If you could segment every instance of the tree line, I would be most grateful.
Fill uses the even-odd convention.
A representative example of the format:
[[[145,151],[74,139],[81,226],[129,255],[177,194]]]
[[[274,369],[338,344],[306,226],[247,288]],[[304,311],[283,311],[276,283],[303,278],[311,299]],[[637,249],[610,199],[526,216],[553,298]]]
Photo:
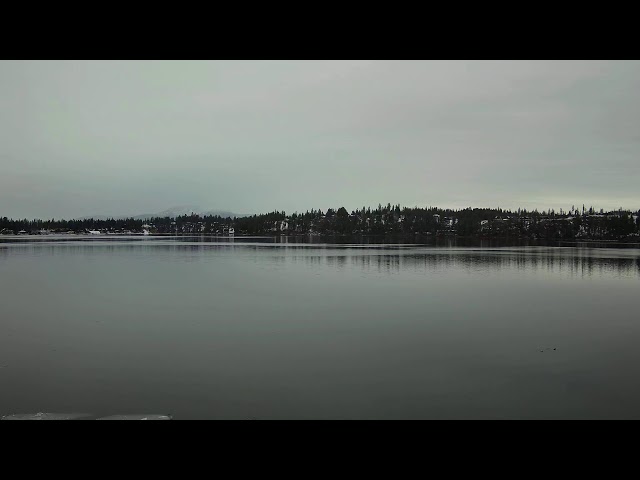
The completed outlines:
[[[515,211],[498,208],[480,208],[446,209],[435,207],[402,207],[389,204],[372,207],[363,207],[349,212],[345,207],[311,210],[289,214],[283,210],[243,217],[202,216],[195,214],[172,217],[141,219],[127,218],[123,219],[41,220],[0,218],[0,234],[85,233],[91,231],[119,234],[148,232],[162,234],[228,234],[231,228],[236,235],[312,235],[447,235],[493,237],[511,237],[554,240],[563,239],[619,239],[638,236],[640,232],[640,211],[623,210],[609,211],[573,207],[568,211],[550,209],[546,211],[519,209]]]

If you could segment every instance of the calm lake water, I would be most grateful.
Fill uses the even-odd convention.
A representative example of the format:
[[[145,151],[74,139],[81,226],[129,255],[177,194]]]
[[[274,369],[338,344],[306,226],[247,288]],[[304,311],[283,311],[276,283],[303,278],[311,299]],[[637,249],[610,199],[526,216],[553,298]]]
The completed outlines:
[[[640,249],[634,248],[457,246],[455,242],[436,245],[367,243],[305,243],[300,240],[260,238],[217,239],[150,237],[126,238],[5,238],[0,243],[0,413],[85,412],[100,415],[135,413],[173,414],[175,419],[473,419],[640,418]]]

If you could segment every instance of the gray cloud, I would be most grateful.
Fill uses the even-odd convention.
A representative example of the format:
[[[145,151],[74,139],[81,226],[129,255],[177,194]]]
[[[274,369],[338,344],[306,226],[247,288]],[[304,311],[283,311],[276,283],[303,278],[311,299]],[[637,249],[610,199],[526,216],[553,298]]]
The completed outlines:
[[[22,62],[0,61],[0,216],[61,217],[158,211],[174,205],[195,204],[206,208],[250,212],[284,209],[288,211],[343,205],[350,208],[387,202],[415,205],[564,208],[583,203],[605,208],[640,208],[637,182],[640,177],[640,62],[556,61],[349,62],[345,61],[253,62]]]

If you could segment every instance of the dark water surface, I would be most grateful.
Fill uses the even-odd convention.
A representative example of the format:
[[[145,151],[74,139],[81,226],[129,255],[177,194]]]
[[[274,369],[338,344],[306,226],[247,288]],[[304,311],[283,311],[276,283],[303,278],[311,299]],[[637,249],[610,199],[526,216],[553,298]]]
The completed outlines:
[[[484,244],[463,248],[454,242],[429,245],[370,242],[304,243],[301,239],[238,238],[234,239],[143,237],[134,238],[8,237],[0,240],[0,415],[31,412],[84,412],[102,415],[133,413],[168,413],[176,418],[245,419],[312,418],[316,419],[487,418],[640,418],[640,249],[634,248],[551,247]]]

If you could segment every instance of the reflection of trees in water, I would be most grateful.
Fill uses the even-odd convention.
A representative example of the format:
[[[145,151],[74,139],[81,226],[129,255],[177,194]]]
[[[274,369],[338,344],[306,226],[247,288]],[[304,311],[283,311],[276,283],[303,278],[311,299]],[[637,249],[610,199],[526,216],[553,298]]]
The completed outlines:
[[[376,259],[375,266],[378,272],[388,272],[388,273],[400,271],[401,263],[402,259],[400,255],[375,255],[374,258]]]
[[[364,270],[368,270],[391,273],[399,271],[403,256],[395,254],[384,255],[376,254],[367,254],[363,255],[353,254],[339,254],[335,255],[329,254],[310,254],[306,255],[283,256],[281,258],[294,263],[303,263],[309,267],[317,267],[326,266],[330,268],[342,269],[348,265],[352,267],[360,268]]]
[[[513,248],[481,249],[441,248],[371,245],[360,248],[355,246],[307,245],[286,244],[286,246],[241,244],[231,242],[215,243],[162,242],[156,241],[115,242],[107,241],[63,242],[44,244],[40,242],[9,246],[0,246],[0,257],[21,256],[40,257],[66,255],[97,256],[106,254],[115,257],[123,255],[148,256],[158,255],[163,259],[177,261],[196,262],[211,254],[249,258],[253,263],[260,264],[263,260],[275,265],[282,265],[286,263],[303,263],[313,268],[326,266],[335,269],[343,269],[348,266],[366,271],[385,273],[394,273],[406,269],[421,271],[429,270],[462,269],[470,272],[485,269],[496,270],[505,269],[525,271],[544,271],[567,274],[573,277],[586,277],[596,275],[635,275],[640,277],[640,250],[635,249],[587,248],[537,248],[521,249]],[[445,240],[446,244],[455,243],[455,239]]]
[[[539,253],[523,252],[493,253],[463,253],[438,255],[440,254],[425,255],[424,263],[430,268],[440,268],[463,267],[470,270],[482,268],[499,269],[507,269],[539,271],[546,271],[556,273],[565,273],[571,276],[614,275],[640,275],[640,256],[615,256],[603,251],[604,255],[592,254],[579,250],[569,251],[564,250]],[[410,265],[412,260],[405,258],[405,265]]]
[[[25,245],[11,249],[11,255],[26,255],[31,257],[58,256],[68,256],[77,255],[86,257],[108,255],[119,256],[123,254],[137,256],[158,254],[163,258],[169,258],[174,256],[195,261],[202,255],[215,249],[222,249],[226,252],[230,253],[236,250],[236,245],[226,245],[222,247],[209,244],[190,244],[180,243],[168,244],[140,243],[136,242],[116,244],[107,242],[99,244],[94,242],[67,244],[65,243],[49,245],[35,244]]]
[[[572,252],[563,251],[538,253],[526,252],[473,252],[455,251],[439,253],[406,253],[380,254],[372,252],[355,253],[351,252],[335,255],[329,253],[325,255],[297,255],[290,257],[284,257],[295,263],[303,262],[309,266],[327,266],[331,268],[343,268],[347,263],[353,267],[368,271],[393,273],[406,269],[419,271],[430,270],[464,269],[470,272],[481,270],[508,270],[549,272],[567,274],[573,277],[583,277],[595,275],[640,275],[640,254],[636,256],[600,256],[578,251]]]
[[[333,267],[342,268],[344,267],[347,260],[347,257],[343,255],[329,255],[325,256],[327,264],[328,265]]]

